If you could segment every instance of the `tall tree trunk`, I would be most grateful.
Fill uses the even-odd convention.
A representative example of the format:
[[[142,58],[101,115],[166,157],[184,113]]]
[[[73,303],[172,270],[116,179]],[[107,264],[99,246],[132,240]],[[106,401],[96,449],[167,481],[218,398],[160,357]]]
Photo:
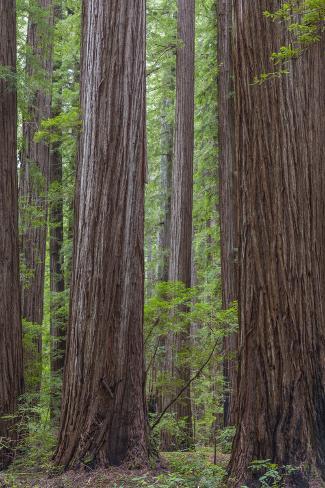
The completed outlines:
[[[143,328],[144,266],[143,246],[144,236],[145,122],[145,0],[96,1],[83,3],[82,65],[81,78],[81,112],[84,116],[79,152],[77,175],[74,254],[71,299],[71,309],[64,380],[61,426],[56,457],[57,462],[66,466],[74,466],[88,461],[95,465],[116,465],[127,463],[135,467],[148,463],[147,426],[144,385]]]
[[[21,205],[21,220],[23,227],[23,233],[21,241],[21,250],[25,266],[29,275],[28,282],[24,284],[22,291],[22,317],[31,324],[42,325],[43,318],[44,285],[47,224],[47,197],[49,174],[49,145],[45,142],[35,142],[34,138],[36,133],[40,128],[41,121],[51,116],[51,100],[50,89],[45,89],[45,82],[43,87],[39,89],[33,94],[28,107],[29,112],[28,119],[23,122],[23,134],[24,144],[22,155],[19,192]],[[27,57],[27,72],[29,76],[41,75],[50,87],[52,75],[52,63],[51,59],[52,41],[53,11],[52,0],[38,0],[40,20],[29,17],[27,37],[27,46],[31,52]],[[34,339],[32,349],[26,350],[26,390],[37,392],[41,388],[42,335],[40,331]]]
[[[167,98],[163,102],[163,108],[165,112],[162,114],[161,121],[161,162],[160,166],[161,182],[161,186],[163,194],[163,198],[162,205],[164,214],[159,236],[160,259],[159,264],[158,277],[160,281],[168,281],[168,277],[170,253],[170,235],[171,213],[172,174],[173,156],[174,124],[168,121],[168,111],[173,102]],[[164,80],[172,91],[175,85],[175,78],[174,69],[170,69],[169,73],[167,72]]]
[[[251,482],[247,465],[254,459],[269,459],[280,466],[291,465],[300,468],[293,482],[293,487],[310,486],[307,479],[318,471],[325,482],[325,330],[324,326],[325,218],[325,170],[322,155],[324,128],[324,71],[323,42],[313,46],[299,59],[289,63],[290,75],[257,86],[251,84],[256,74],[274,71],[269,55],[290,41],[286,27],[269,21],[261,14],[265,10],[275,11],[281,4],[276,0],[238,0],[235,4],[236,37],[235,50],[236,105],[236,155],[239,172],[240,196],[240,355],[239,372],[238,425],[230,467],[230,473],[235,487]]]
[[[172,177],[173,155],[174,129],[174,123],[169,121],[168,112],[171,108],[173,104],[172,98],[165,98],[163,102],[163,112],[161,118],[161,151],[160,168],[162,195],[163,219],[159,235],[159,248],[160,256],[158,274],[159,281],[167,282],[169,270],[170,252],[171,212]],[[157,394],[157,412],[161,413],[170,400],[169,395],[158,389]],[[164,74],[163,80],[172,92],[175,88],[175,68],[174,66]],[[161,432],[160,447],[163,452],[170,448],[170,437],[168,431],[162,430]],[[170,354],[165,354],[161,363],[156,368],[167,373],[172,370],[172,365],[169,360]],[[168,337],[164,336],[159,338],[159,346],[165,350],[168,346]]]
[[[227,310],[237,298],[237,289],[238,277],[236,261],[238,245],[237,212],[237,190],[234,133],[234,103],[233,92],[232,31],[233,0],[218,0],[218,51],[219,77],[218,90],[219,98],[218,102],[219,158],[219,189],[221,236],[221,256],[222,300],[223,308]],[[238,346],[238,335],[234,333],[225,337],[223,346],[224,360],[223,364],[224,376],[224,426],[235,424],[235,408],[234,393],[236,389],[237,367],[236,357]]]
[[[56,191],[55,200],[51,202],[50,215],[50,287],[51,297],[50,302],[51,324],[50,330],[51,336],[51,373],[54,384],[52,389],[51,408],[53,415],[58,409],[61,401],[57,398],[58,392],[58,388],[54,386],[60,378],[63,371],[64,363],[66,324],[67,319],[65,309],[65,300],[63,294],[65,288],[63,262],[63,209],[62,186],[62,159],[60,149],[56,143],[52,148],[50,159],[50,184],[59,185]]]
[[[193,181],[194,120],[194,51],[195,29],[195,0],[178,0],[178,36],[180,44],[177,49],[176,58],[176,109],[174,156],[172,180],[171,227],[169,281],[182,281],[187,287],[191,286],[192,219]],[[189,447],[192,443],[193,436],[192,429],[192,418],[190,392],[190,386],[176,403],[175,408],[177,419],[186,418],[185,440],[182,447]],[[175,345],[178,353],[190,344],[190,329],[175,336]],[[185,383],[190,379],[190,366],[174,367],[174,374]]]
[[[13,79],[16,69],[16,5],[14,0],[3,0],[0,4],[0,65],[8,68],[8,79],[0,79],[0,224],[0,372],[0,470],[4,469],[12,459],[14,447],[18,437],[18,433],[15,427],[16,419],[3,419],[4,416],[16,415],[18,397],[23,393],[23,359],[20,305],[19,262],[18,239],[18,200],[17,177],[17,108],[15,83]]]
[[[52,415],[56,416],[60,403],[58,396],[59,388],[55,385],[61,377],[63,371],[64,363],[66,324],[65,299],[63,293],[65,289],[64,271],[63,242],[64,235],[63,220],[63,197],[62,178],[63,174],[61,148],[59,142],[54,142],[51,148],[50,159],[50,182],[53,192],[53,200],[51,201],[49,221],[50,225],[50,283],[51,301],[50,305],[51,321],[51,372],[53,384],[51,392],[51,407]],[[55,104],[52,99],[52,117],[60,115],[62,106],[61,93]],[[54,7],[54,15],[55,21],[62,17],[62,7],[58,5]],[[59,68],[61,63],[54,65],[54,70]]]

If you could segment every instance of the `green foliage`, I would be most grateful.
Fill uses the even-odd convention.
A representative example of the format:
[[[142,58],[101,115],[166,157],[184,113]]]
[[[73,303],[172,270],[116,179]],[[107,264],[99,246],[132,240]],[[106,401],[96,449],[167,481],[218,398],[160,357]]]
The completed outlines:
[[[237,328],[237,304],[227,310],[217,308],[211,297],[207,295],[204,302],[199,287],[187,288],[180,282],[158,282],[151,297],[145,303],[145,343],[147,363],[147,386],[148,396],[152,395],[175,397],[177,390],[184,386],[181,380],[175,378],[163,367],[166,356],[166,343],[169,333],[178,334],[192,326],[191,345],[180,350],[172,349],[176,368],[185,366],[190,367],[192,377],[199,371],[213,350],[213,354],[210,361],[191,385],[193,400],[193,406],[198,413],[195,419],[198,443],[205,445],[212,441],[211,430],[215,422],[216,415],[222,413],[222,378],[215,375],[214,370],[222,361],[224,357],[220,353],[224,336],[233,333]],[[184,422],[180,419],[176,420],[172,413],[167,412],[162,419],[158,426],[159,431],[165,431],[181,441],[184,432]],[[157,416],[152,415],[152,424],[156,420]],[[215,382],[218,382],[219,388],[215,389]]]
[[[299,470],[291,465],[281,466],[280,468],[277,464],[273,463],[269,460],[257,460],[252,462],[250,466],[251,470],[258,479],[259,483],[262,488],[281,488],[287,486],[287,480]],[[242,488],[249,488],[246,486],[242,486]]]
[[[181,419],[177,419],[175,413],[166,412],[159,423],[157,428],[150,430],[156,435],[159,440],[158,446],[160,451],[160,436],[163,431],[165,435],[168,434],[172,439],[176,446],[182,445],[186,440],[186,423],[185,418]],[[151,415],[151,424],[153,425],[157,419],[157,415]],[[173,382],[169,377],[169,381],[173,384],[174,388],[177,383]]]
[[[287,22],[289,31],[293,34],[293,45],[282,47],[278,53],[273,53],[272,57],[276,62],[280,62],[284,60],[299,56],[304,48],[320,40],[322,31],[324,33],[325,7],[325,0],[306,0],[302,1],[292,0],[284,3],[280,9],[273,13],[268,11],[264,12],[264,15],[274,21]]]
[[[17,80],[17,75],[16,73],[11,67],[3,65],[0,65],[0,80],[5,80],[7,83],[7,87],[8,91],[12,90],[16,88]]]
[[[254,79],[254,84],[261,84],[270,79],[278,78],[289,73],[289,71],[286,67],[289,61],[297,58],[302,55],[304,51],[314,44],[320,41],[323,32],[325,28],[325,0],[290,0],[283,3],[281,7],[275,12],[265,11],[264,16],[274,22],[286,23],[292,41],[287,45],[280,47],[279,51],[271,53],[271,59],[275,65],[282,66],[276,71],[268,73],[263,73]]]
[[[230,427],[228,427],[218,430],[216,439],[217,445],[219,451],[225,454],[230,454],[232,449],[232,445],[236,430],[234,426],[229,426]]]
[[[63,112],[57,116],[47,120],[43,120],[41,124],[41,129],[36,133],[35,137],[35,141],[38,142],[45,140],[50,143],[54,143],[58,142],[62,143],[65,142],[71,138],[71,133],[73,133],[75,137],[78,132],[81,125],[80,115],[78,108],[73,107],[67,112]]]
[[[60,468],[53,465],[52,460],[53,454],[57,440],[57,420],[52,418],[50,413],[51,395],[61,390],[61,379],[51,375],[50,365],[51,349],[50,324],[50,303],[52,298],[50,292],[49,258],[47,254],[45,280],[44,319],[42,325],[33,323],[23,320],[23,336],[25,359],[29,358],[25,365],[25,378],[26,392],[20,397],[18,410],[20,441],[16,449],[16,455],[13,462],[5,473],[5,481],[10,488],[25,486],[31,486],[30,482],[25,480],[36,479],[60,472]],[[42,356],[35,354],[37,350],[37,340],[42,336]],[[39,380],[38,374],[41,369],[41,385],[40,392],[35,391],[35,386]],[[67,308],[67,300],[63,306]],[[30,357],[36,358],[31,362]]]
[[[158,475],[153,479],[146,475],[132,478],[136,485],[150,488],[154,487],[165,488],[213,488],[224,487],[225,469],[223,466],[212,464],[211,460],[212,454],[211,450],[207,449],[200,449],[192,453],[183,453],[177,452],[164,454],[168,461],[168,471]]]

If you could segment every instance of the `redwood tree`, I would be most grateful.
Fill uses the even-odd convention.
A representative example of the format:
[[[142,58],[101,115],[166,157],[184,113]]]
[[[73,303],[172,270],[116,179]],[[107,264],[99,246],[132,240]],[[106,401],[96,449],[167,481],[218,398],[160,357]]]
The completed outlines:
[[[171,212],[172,178],[173,152],[174,128],[174,124],[168,120],[168,111],[173,105],[173,99],[166,97],[163,102],[163,106],[164,112],[161,117],[161,166],[160,164],[163,216],[163,220],[159,235],[159,241],[160,259],[158,273],[158,279],[167,283],[169,270],[170,252]],[[155,364],[153,368],[153,377],[159,371],[170,372],[172,367],[170,359],[171,354],[165,354],[162,360],[159,364]],[[175,71],[174,66],[164,73],[163,81],[172,92],[175,87]],[[170,401],[170,397],[162,392],[157,388],[157,410],[159,414]],[[168,431],[162,430],[161,432],[160,447],[162,451],[170,449],[171,445],[171,439]],[[159,338],[159,345],[163,350],[168,351],[169,345],[168,336],[164,336]]]
[[[299,59],[288,62],[289,75],[271,79],[260,86],[252,84],[254,77],[262,72],[269,73],[275,70],[270,61],[270,54],[289,42],[286,26],[271,22],[263,16],[262,11],[278,9],[280,2],[276,0],[239,0],[234,4],[236,28],[235,59],[236,97],[236,157],[239,173],[240,197],[240,277],[239,282],[240,304],[240,355],[238,401],[238,425],[230,467],[232,486],[250,483],[251,471],[247,467],[252,460],[269,459],[280,466],[291,465],[300,469],[293,477],[293,487],[310,486],[308,480],[318,473],[324,480],[317,482],[321,487],[325,479],[325,373],[324,368],[325,346],[324,283],[325,195],[324,188],[325,170],[322,154],[324,127],[324,60],[321,43],[311,46]]]
[[[178,45],[176,55],[176,107],[174,153],[174,157],[172,173],[171,228],[169,275],[169,281],[182,281],[187,287],[191,287],[192,221],[193,181],[194,118],[194,52],[195,30],[195,0],[179,0],[177,17],[178,29]],[[192,444],[192,416],[190,392],[189,386],[175,405],[175,412],[178,419],[186,418],[186,438],[183,447],[187,447]],[[173,341],[172,347],[178,352],[189,346],[190,338],[190,329],[177,334]],[[173,359],[172,374],[184,383],[188,382],[190,378],[190,369],[188,365],[177,366]]]
[[[50,283],[51,301],[50,305],[51,321],[51,370],[53,383],[51,399],[51,406],[52,414],[55,415],[60,403],[57,390],[55,386],[55,381],[62,376],[64,363],[66,325],[67,318],[65,308],[65,299],[63,293],[65,289],[63,248],[64,240],[63,207],[63,165],[60,142],[54,142],[51,147],[49,169],[49,181],[53,196],[50,205],[49,217],[50,261]],[[62,90],[60,90],[56,100],[52,97],[52,117],[58,116],[61,112],[62,108]],[[54,18],[56,22],[62,18],[62,6],[57,4],[54,8]],[[54,72],[60,68],[60,62],[54,63]]]
[[[221,248],[222,303],[224,309],[228,309],[237,298],[237,285],[238,281],[236,264],[238,243],[237,214],[237,176],[235,158],[234,129],[233,64],[233,39],[232,24],[233,0],[218,0],[218,63],[219,67],[218,78],[218,118],[219,148],[219,196],[220,206]],[[235,395],[237,371],[236,360],[238,338],[236,332],[226,336],[224,340],[224,380],[225,384],[224,391],[224,426],[233,425],[235,421]]]
[[[7,419],[1,417],[16,415],[18,398],[23,392],[23,382],[22,339],[20,307],[19,262],[18,239],[18,204],[17,169],[17,140],[16,136],[17,116],[16,90],[14,81],[16,66],[16,5],[14,0],[3,0],[0,4],[0,66],[5,67],[7,76],[0,79],[0,274],[1,278],[0,283],[0,470],[6,467],[12,459],[13,454],[12,450],[17,440],[18,434],[15,426],[16,418]]]
[[[89,462],[93,465],[118,465],[124,462],[135,467],[148,463],[147,427],[144,386],[143,328],[144,270],[143,241],[144,225],[145,135],[145,0],[95,0],[83,3],[81,90],[81,109],[83,124],[79,150],[75,212],[74,258],[71,297],[71,308],[64,379],[61,426],[55,462],[68,466],[76,466],[82,462]]]
[[[168,281],[168,276],[170,252],[170,234],[171,212],[171,197],[173,154],[173,146],[174,124],[168,120],[168,113],[169,107],[174,104],[171,99],[166,97],[163,102],[163,106],[165,113],[162,114],[161,119],[161,185],[162,193],[163,221],[161,224],[161,229],[159,235],[159,246],[161,255],[158,272],[158,279],[161,281]],[[172,91],[175,85],[175,78],[174,69],[170,69],[166,73],[163,80]]]
[[[23,123],[23,136],[24,142],[21,157],[21,166],[19,186],[19,192],[21,207],[21,222],[23,230],[21,241],[21,251],[28,278],[22,288],[22,317],[27,321],[34,324],[42,325],[43,315],[46,240],[47,232],[47,196],[49,177],[49,145],[44,141],[35,141],[35,134],[40,129],[41,121],[51,116],[51,98],[50,87],[52,75],[52,65],[51,54],[52,50],[53,0],[36,0],[37,8],[30,14],[27,33],[27,52],[26,67],[27,75],[31,77],[41,77],[45,81],[31,94],[28,105],[28,114]],[[38,391],[41,383],[41,366],[42,336],[40,331],[33,339],[33,347],[26,350],[26,388],[31,391]]]

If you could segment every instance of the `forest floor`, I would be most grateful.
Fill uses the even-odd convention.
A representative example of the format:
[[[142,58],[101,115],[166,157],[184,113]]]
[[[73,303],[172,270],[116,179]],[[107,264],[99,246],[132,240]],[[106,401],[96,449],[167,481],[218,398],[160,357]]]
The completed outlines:
[[[221,453],[217,453],[217,464],[213,464],[213,453],[211,448],[199,448],[192,452],[183,452],[161,453],[161,467],[148,471],[129,471],[121,468],[99,469],[92,471],[68,471],[59,475],[50,475],[42,470],[31,472],[28,468],[25,472],[10,470],[6,473],[0,474],[0,488],[107,488],[136,488],[140,487],[181,488],[220,488],[225,486],[223,482],[226,467],[230,456]]]

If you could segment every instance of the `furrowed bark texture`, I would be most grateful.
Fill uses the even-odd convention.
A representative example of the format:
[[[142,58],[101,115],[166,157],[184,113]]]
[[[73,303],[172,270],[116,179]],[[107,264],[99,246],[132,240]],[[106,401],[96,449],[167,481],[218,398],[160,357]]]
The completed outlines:
[[[51,116],[51,100],[50,89],[44,86],[36,91],[29,102],[29,109],[28,119],[23,122],[23,132],[24,146],[21,157],[21,167],[19,187],[19,193],[21,209],[21,223],[23,227],[23,234],[21,240],[21,251],[24,264],[28,272],[28,278],[22,289],[22,317],[30,323],[42,325],[43,319],[43,307],[47,222],[47,197],[49,174],[49,146],[45,141],[35,142],[34,138],[36,133],[40,128],[41,121],[47,119]],[[30,18],[28,24],[27,45],[31,52],[27,57],[26,68],[28,76],[33,76],[40,70],[46,81],[50,86],[52,76],[51,45],[53,21],[53,9],[52,0],[39,0],[38,5],[42,14],[39,19]],[[42,339],[41,331],[34,340],[33,350],[26,350],[26,389],[32,391],[38,391],[41,383],[41,365]]]
[[[144,285],[144,259],[143,255],[144,227],[145,131],[145,0],[96,1],[83,3],[82,65],[81,80],[81,109],[83,120],[77,176],[74,258],[71,298],[71,309],[64,380],[61,427],[56,457],[57,463],[67,466],[76,466],[83,462],[89,462],[94,465],[117,465],[125,463],[134,467],[148,463],[147,426],[144,386],[143,315]]]
[[[289,63],[290,74],[257,86],[251,84],[256,74],[274,71],[274,66],[269,62],[270,54],[289,41],[287,27],[271,22],[261,15],[264,10],[275,11],[282,3],[274,0],[239,0],[234,4],[236,26],[235,59],[236,94],[236,155],[239,171],[240,197],[240,347],[238,425],[230,467],[232,485],[237,487],[250,481],[247,465],[254,459],[270,459],[280,466],[289,465],[301,467],[292,486],[312,486],[308,480],[313,470],[324,478],[317,486],[322,486],[325,479],[325,403],[324,362],[325,358],[324,307],[325,169],[322,154],[324,130],[324,71],[323,42],[315,44],[298,59]]]
[[[238,245],[237,192],[234,131],[233,65],[232,56],[232,24],[233,0],[218,0],[218,42],[219,86],[218,98],[219,162],[219,191],[221,238],[221,262],[222,296],[223,309],[228,309],[237,298],[237,292],[238,275],[236,262]],[[223,365],[225,386],[224,393],[224,426],[235,424],[235,408],[234,393],[236,389],[237,367],[236,357],[238,346],[238,335],[234,333],[224,338],[224,361]]]
[[[0,470],[4,469],[12,459],[13,453],[12,449],[18,438],[18,434],[15,428],[15,419],[5,420],[3,416],[16,414],[18,397],[23,393],[23,367],[22,338],[20,308],[19,261],[18,240],[18,199],[17,176],[17,141],[16,136],[17,108],[15,84],[13,79],[0,79],[0,274],[1,278],[0,283]],[[0,65],[9,68],[13,76],[16,69],[16,5],[14,0],[3,0],[0,4]]]
[[[172,177],[171,228],[170,261],[169,268],[169,281],[182,281],[187,287],[191,287],[192,218],[193,182],[194,117],[194,50],[195,28],[195,0],[178,0],[178,38],[180,43],[176,53],[176,106],[175,129],[174,157]],[[186,418],[186,432],[187,440],[183,446],[191,445],[193,436],[192,429],[192,418],[190,392],[190,386],[174,406],[177,419]],[[178,353],[188,346],[190,341],[190,330],[173,337],[173,345]],[[190,366],[180,366],[176,368],[174,363],[172,374],[185,383],[190,379]]]

